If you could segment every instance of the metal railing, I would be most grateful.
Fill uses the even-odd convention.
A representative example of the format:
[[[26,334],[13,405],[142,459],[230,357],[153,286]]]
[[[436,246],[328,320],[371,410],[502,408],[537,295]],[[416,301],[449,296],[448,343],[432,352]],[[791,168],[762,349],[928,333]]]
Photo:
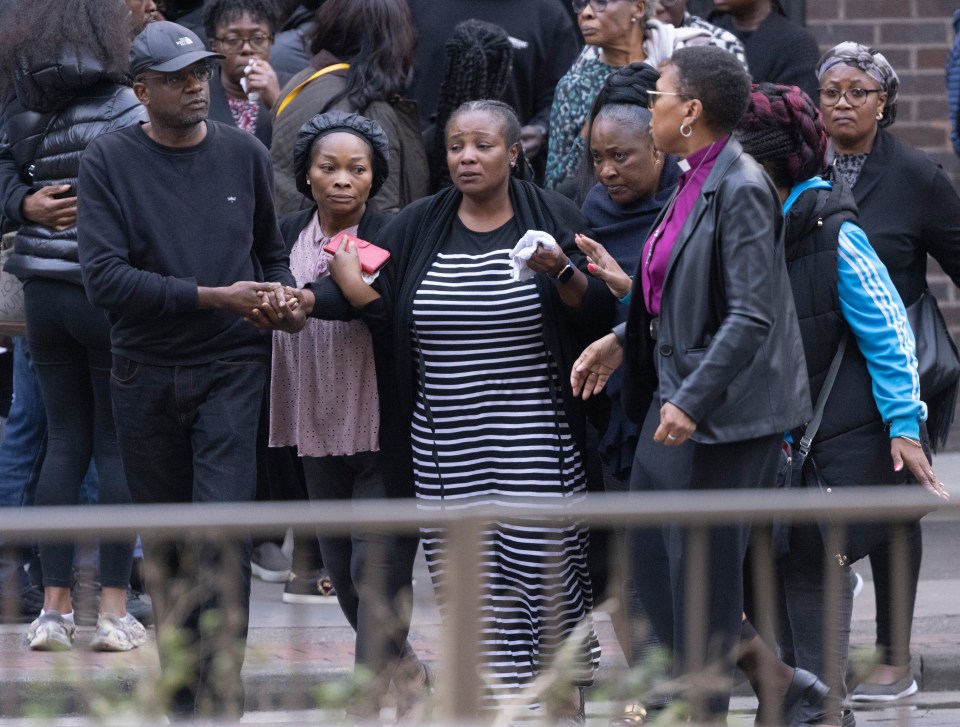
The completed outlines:
[[[909,487],[857,487],[834,491],[827,502],[821,493],[805,490],[747,490],[613,494],[590,494],[573,509],[545,510],[541,501],[507,508],[484,506],[462,509],[419,509],[414,500],[158,505],[59,507],[0,510],[0,530],[4,544],[105,539],[141,535],[145,538],[176,540],[200,535],[207,540],[229,540],[252,535],[275,535],[288,529],[308,533],[318,530],[330,535],[346,535],[354,527],[404,533],[416,532],[421,526],[446,529],[448,568],[452,573],[478,573],[479,544],[485,522],[514,520],[577,521],[592,527],[658,527],[668,522],[687,527],[695,534],[713,526],[739,523],[770,524],[787,516],[793,522],[829,521],[835,527],[854,522],[912,522],[935,509],[960,513],[960,503],[942,503],[917,486]],[[446,607],[437,698],[442,724],[469,723],[479,716],[481,685],[476,655],[480,585],[476,578],[461,578],[450,588]],[[759,556],[759,573],[772,568],[772,553]],[[703,608],[703,592],[693,607]]]

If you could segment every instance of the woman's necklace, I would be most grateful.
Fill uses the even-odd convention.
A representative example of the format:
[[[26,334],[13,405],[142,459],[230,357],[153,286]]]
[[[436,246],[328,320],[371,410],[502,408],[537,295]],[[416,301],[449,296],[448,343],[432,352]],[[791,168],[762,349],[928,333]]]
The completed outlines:
[[[664,232],[677,201],[682,191],[678,188],[668,204],[659,224],[650,237],[650,241],[647,255],[644,262],[644,266],[648,271],[657,245]],[[708,147],[707,151],[701,159],[689,178],[692,180],[703,165],[710,156],[712,149],[717,142],[715,141]],[[683,172],[688,172],[691,168],[685,159],[681,159],[678,163]]]

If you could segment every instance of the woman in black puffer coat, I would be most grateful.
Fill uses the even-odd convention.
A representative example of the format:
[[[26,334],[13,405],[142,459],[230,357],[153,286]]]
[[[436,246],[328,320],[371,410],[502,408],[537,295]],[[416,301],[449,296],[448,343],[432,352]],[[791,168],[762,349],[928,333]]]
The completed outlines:
[[[136,123],[146,117],[131,88],[126,74],[130,37],[130,14],[125,2],[97,0],[15,0],[6,6],[0,28],[0,84],[9,99],[4,116],[4,141],[0,149],[5,172],[4,208],[21,223],[7,270],[24,281],[28,342],[42,393],[48,424],[48,446],[36,492],[36,505],[77,505],[83,478],[93,455],[99,475],[98,501],[105,504],[129,503],[130,497],[119,456],[109,394],[111,358],[110,326],[105,312],[93,307],[86,298],[79,268],[76,222],[76,185],[81,155],[89,142],[102,134]],[[99,650],[126,651],[145,642],[144,628],[124,610],[132,560],[132,540],[100,544],[101,594],[99,624],[91,646]],[[72,544],[40,544],[45,607],[27,633],[31,649],[70,649],[74,634],[71,598],[73,551]]]

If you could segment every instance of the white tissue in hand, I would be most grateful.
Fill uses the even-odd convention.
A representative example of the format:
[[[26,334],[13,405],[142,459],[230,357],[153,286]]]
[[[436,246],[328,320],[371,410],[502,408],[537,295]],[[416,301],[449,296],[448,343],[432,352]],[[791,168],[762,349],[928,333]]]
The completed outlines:
[[[555,239],[547,232],[535,230],[528,230],[520,239],[510,253],[511,263],[511,278],[515,281],[524,281],[534,277],[535,273],[527,267],[527,262],[535,252],[539,244],[546,249],[556,249],[558,245]]]

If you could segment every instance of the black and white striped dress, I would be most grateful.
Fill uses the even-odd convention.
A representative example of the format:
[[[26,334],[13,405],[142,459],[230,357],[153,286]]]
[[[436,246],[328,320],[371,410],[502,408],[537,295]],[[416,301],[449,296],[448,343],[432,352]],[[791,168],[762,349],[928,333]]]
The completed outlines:
[[[559,369],[544,345],[540,300],[533,280],[515,282],[510,279],[509,254],[521,234],[514,220],[491,232],[475,233],[455,219],[453,228],[414,297],[411,333],[420,384],[412,424],[412,436],[416,493],[422,508],[462,508],[489,503],[508,506],[519,499],[541,499],[544,508],[573,510],[586,491],[584,467],[564,414]],[[585,627],[576,633],[581,640],[573,670],[578,684],[589,685],[600,654],[590,615],[592,596],[586,564],[587,530],[575,522],[526,521],[495,524],[485,532],[481,558],[482,611],[480,666],[486,681],[488,707],[516,697],[552,660],[559,645],[581,622]],[[422,530],[425,555],[443,609],[445,579],[477,578],[477,574],[446,573],[443,530]]]

